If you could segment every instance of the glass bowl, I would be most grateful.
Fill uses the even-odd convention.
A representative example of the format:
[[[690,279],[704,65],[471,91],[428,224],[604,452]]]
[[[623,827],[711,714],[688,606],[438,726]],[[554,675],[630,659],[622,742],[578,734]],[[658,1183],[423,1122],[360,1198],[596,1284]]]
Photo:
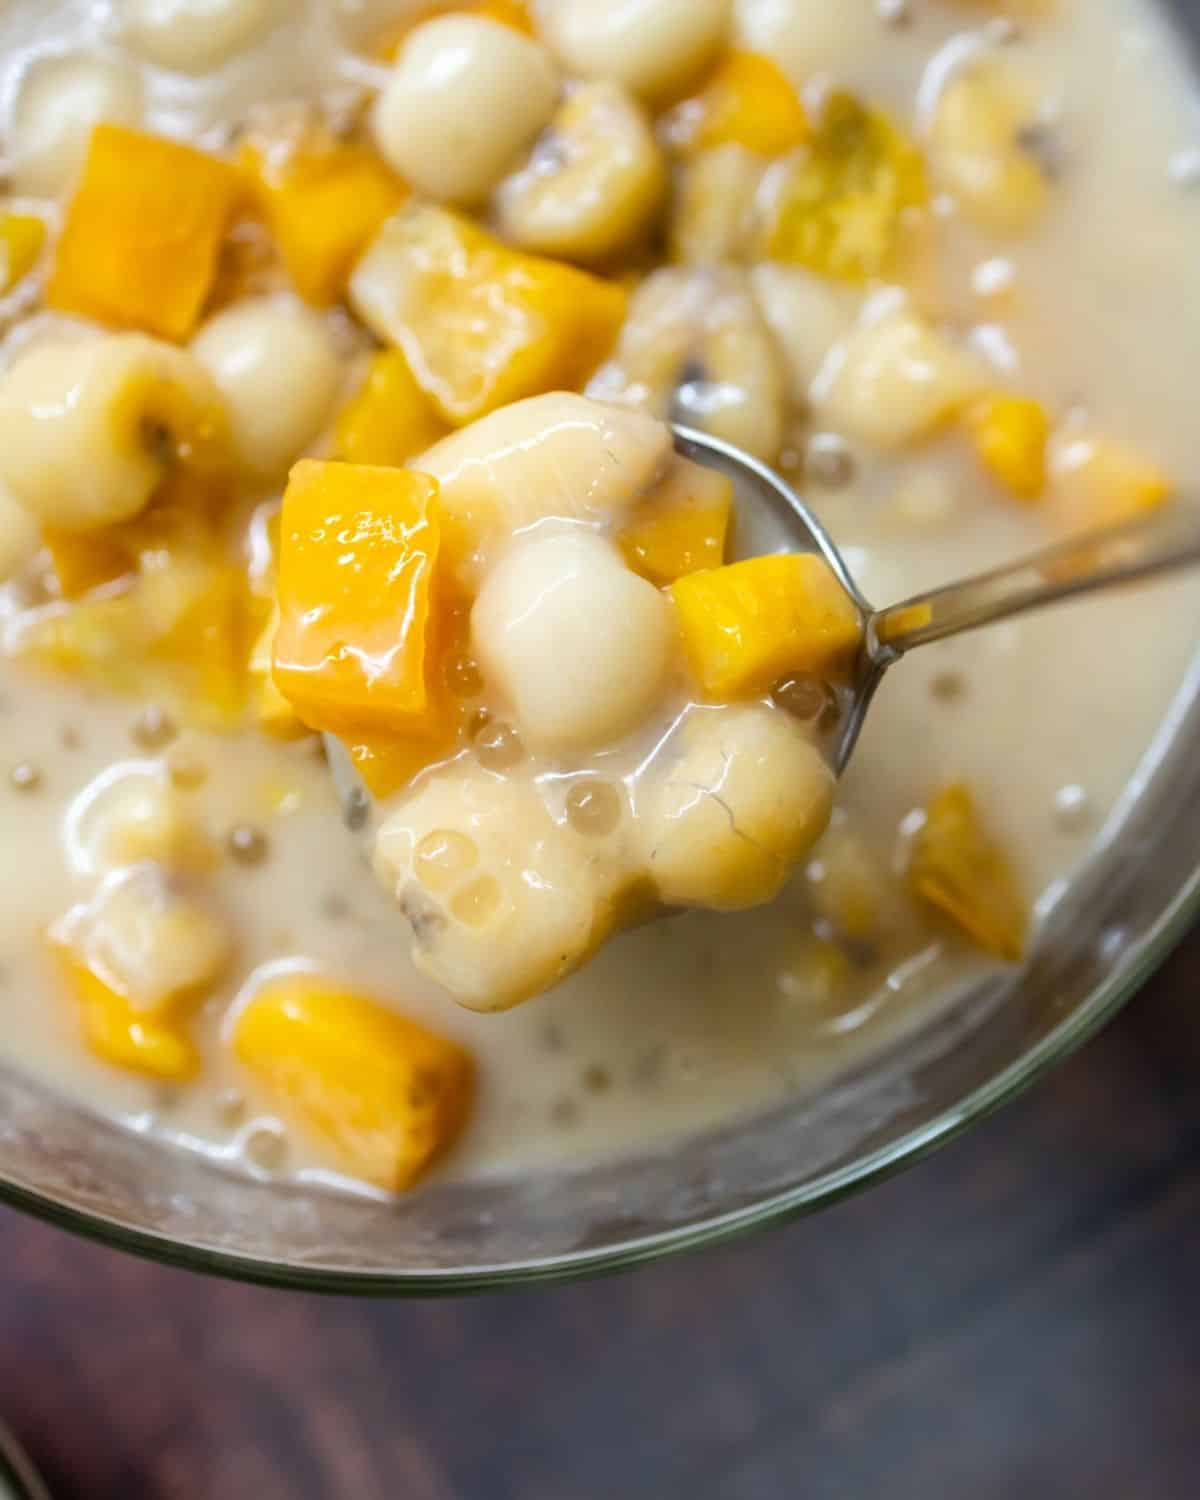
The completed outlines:
[[[508,1180],[433,1185],[392,1204],[247,1181],[98,1119],[12,1072],[0,1071],[0,1198],[70,1230],[165,1261],[255,1281],[330,1291],[420,1295],[572,1277],[636,1265],[810,1212],[908,1165],[983,1117],[1061,1061],[1117,1011],[1181,937],[1200,908],[1200,759],[1189,748],[1200,740],[1200,665],[1198,659],[1081,878],[1052,910],[1023,968],[980,978],[926,1027],[814,1095],[676,1145],[613,1163]],[[1190,34],[1200,37],[1200,0],[1179,0],[1173,8]]]

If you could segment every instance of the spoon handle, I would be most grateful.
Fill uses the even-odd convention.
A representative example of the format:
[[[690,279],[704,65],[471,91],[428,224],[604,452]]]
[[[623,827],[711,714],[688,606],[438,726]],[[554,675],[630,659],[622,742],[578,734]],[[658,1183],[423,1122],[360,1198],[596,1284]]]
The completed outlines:
[[[868,645],[872,659],[885,666],[913,648],[1066,599],[1200,563],[1200,508],[1183,503],[1115,528],[1082,534],[986,573],[914,597],[873,614],[868,621]]]

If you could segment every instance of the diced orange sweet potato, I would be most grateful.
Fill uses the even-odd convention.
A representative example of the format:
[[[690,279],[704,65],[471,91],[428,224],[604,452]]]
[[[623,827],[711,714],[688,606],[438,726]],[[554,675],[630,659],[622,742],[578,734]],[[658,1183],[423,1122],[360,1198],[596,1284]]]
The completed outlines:
[[[123,535],[113,537],[108,530],[81,533],[60,531],[56,528],[45,527],[42,532],[42,541],[50,556],[61,594],[66,599],[75,600],[96,588],[111,583],[136,571],[137,563],[136,555],[124,544],[123,528],[110,528]]]
[[[390,1192],[409,1188],[455,1141],[471,1112],[475,1071],[470,1054],[455,1042],[439,1036],[363,994],[337,987],[311,973],[294,973],[264,984],[235,1017],[231,1033],[232,1050],[280,1111],[332,1151],[339,1167]]]
[[[241,174],[231,165],[205,153],[153,135],[113,125],[100,125],[94,129],[81,180],[69,205],[45,298],[50,307],[119,327],[140,329],[179,342],[193,331],[214,281],[222,236],[244,189]]]
[[[363,783],[373,798],[381,800],[404,788],[422,771],[453,753],[457,742],[458,720],[452,720],[445,724],[445,735],[432,734],[424,738],[352,738],[345,741],[350,760]]]
[[[403,353],[397,348],[374,354],[362,385],[338,416],[335,433],[338,457],[350,463],[383,466],[401,466],[447,434],[448,429],[427,396],[414,379]]]
[[[350,283],[351,304],[375,334],[402,350],[415,379],[451,424],[462,425],[523,397],[580,386],[609,350],[624,317],[626,295],[622,287],[557,261],[516,252],[469,220],[433,205],[410,205],[387,222],[353,272]]]
[[[301,141],[293,151],[275,153],[268,147],[249,142],[239,157],[254,185],[255,196],[293,284],[302,297],[318,306],[329,306],[343,294],[354,261],[408,194],[405,186],[368,147],[314,136],[311,142]]]
[[[343,742],[352,763],[372,796],[382,800],[408,785],[418,773],[453,754],[463,740],[472,705],[462,692],[461,676],[454,668],[469,656],[469,603],[450,592],[443,574],[436,575],[431,599],[426,658],[426,709],[418,727],[404,735],[343,735]]]
[[[196,1074],[199,1063],[196,1047],[179,1021],[138,1010],[65,949],[58,950],[63,972],[79,1010],[84,1043],[93,1054],[114,1066],[165,1081],[182,1081]]]
[[[684,460],[675,460],[663,482],[634,509],[618,540],[629,567],[660,588],[683,576],[699,570],[717,568],[723,565],[733,506],[733,486],[728,477]]]
[[[967,413],[968,424],[979,458],[989,473],[1014,496],[1023,500],[1038,500],[1045,489],[1047,461],[1046,454],[1050,425],[1044,406],[1032,398],[1001,394],[982,400]]]
[[[435,480],[406,470],[305,460],[294,467],[282,504],[278,593],[281,616],[275,639],[274,674],[276,685],[310,727],[344,732],[356,729],[388,735],[419,733],[428,716],[429,700],[426,678],[433,580],[440,544]]]
[[[945,786],[929,803],[924,824],[915,841],[909,879],[916,896],[950,918],[981,948],[1009,961],[1022,957],[1029,913],[1006,855],[983,825],[969,788],[959,781]]]
[[[810,672],[829,679],[847,671],[862,637],[857,609],[825,561],[814,554],[778,554],[688,574],[671,585],[682,642],[691,673],[706,698],[715,702],[759,696],[781,679],[797,672]]]
[[[7,294],[30,272],[40,255],[46,239],[45,223],[36,216],[5,211],[0,216],[0,295]]]
[[[139,1006],[96,970],[66,934],[55,928],[48,935],[48,944],[78,1010],[84,1043],[95,1056],[117,1067],[167,1081],[179,1081],[194,1075],[198,1066],[198,1054],[184,1026],[181,1005]]]
[[[773,61],[761,54],[737,51],[730,53],[698,96],[679,105],[668,125],[672,140],[685,149],[702,149],[735,143],[766,158],[780,155],[802,144],[808,134],[808,119],[800,99],[787,77]]]

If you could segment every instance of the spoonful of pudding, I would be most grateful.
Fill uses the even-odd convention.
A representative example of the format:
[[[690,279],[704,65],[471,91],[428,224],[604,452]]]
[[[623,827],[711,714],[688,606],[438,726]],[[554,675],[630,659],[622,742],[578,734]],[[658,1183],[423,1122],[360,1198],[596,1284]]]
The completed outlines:
[[[1200,518],[1181,506],[1122,529],[1076,538],[983,576],[875,611],[862,595],[838,549],[799,496],[767,467],[721,440],[629,410],[562,393],[531,398],[494,412],[438,443],[403,469],[305,461],[294,469],[283,503],[271,671],[281,710],[324,734],[347,824],[371,829],[373,867],[409,925],[414,961],[464,1006],[501,1011],[552,987],[625,927],[680,908],[738,911],[770,901],[827,828],[837,787],[884,671],[912,648],[1028,609],[1200,560]],[[784,520],[788,551],[739,557],[729,542],[735,514],[751,524],[769,512]]]

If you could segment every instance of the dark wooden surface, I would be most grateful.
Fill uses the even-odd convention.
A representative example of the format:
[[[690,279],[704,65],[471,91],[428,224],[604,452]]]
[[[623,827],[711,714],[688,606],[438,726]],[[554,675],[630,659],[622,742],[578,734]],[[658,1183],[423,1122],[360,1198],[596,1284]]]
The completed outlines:
[[[1200,941],[1196,936],[1103,1037],[1023,1100],[918,1168],[827,1214],[744,1244],[614,1280],[467,1301],[413,1304],[324,1300],[204,1280],[80,1243],[35,1222],[0,1212],[0,1412],[24,1437],[62,1500],[643,1500],[813,1500],[885,1496],[890,1500],[1072,1500],[1189,1500],[1200,1489]]]

